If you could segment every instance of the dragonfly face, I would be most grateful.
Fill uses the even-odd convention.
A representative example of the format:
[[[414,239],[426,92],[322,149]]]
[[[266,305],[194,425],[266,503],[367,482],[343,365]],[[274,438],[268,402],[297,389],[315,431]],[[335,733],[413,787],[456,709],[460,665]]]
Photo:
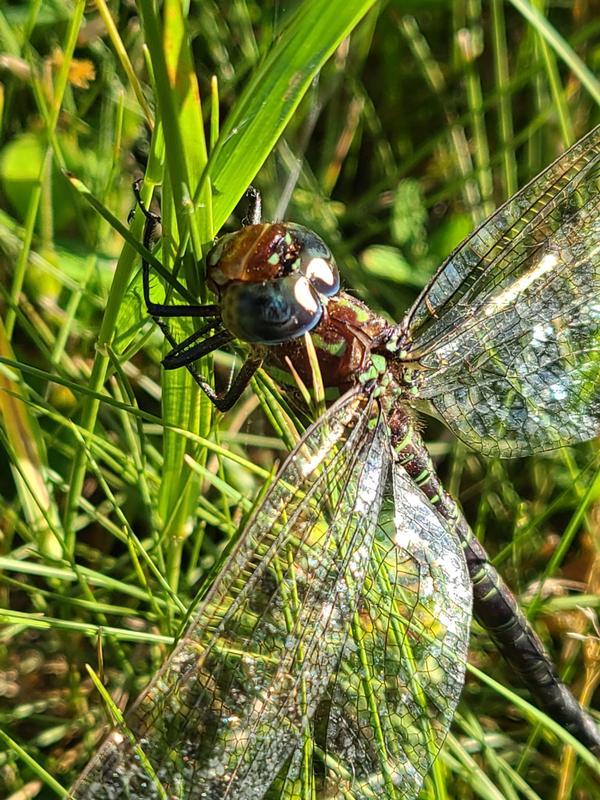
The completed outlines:
[[[293,380],[289,370],[290,365],[305,384],[311,385],[312,371],[303,336],[310,331],[324,385],[330,399],[359,381],[360,377],[372,369],[371,353],[385,338],[391,327],[359,300],[341,291],[339,273],[333,256],[321,238],[305,227],[288,222],[250,225],[220,238],[207,256],[207,282],[220,299],[221,318],[224,327],[237,338],[251,345],[264,345],[265,366],[281,383],[288,384]]]
[[[253,344],[273,345],[299,337],[315,328],[321,320],[328,299],[339,291],[339,274],[332,255],[323,241],[315,234],[303,226],[288,223],[250,225],[235,233],[222,237],[208,254],[208,283],[220,300],[222,323],[238,339]]]

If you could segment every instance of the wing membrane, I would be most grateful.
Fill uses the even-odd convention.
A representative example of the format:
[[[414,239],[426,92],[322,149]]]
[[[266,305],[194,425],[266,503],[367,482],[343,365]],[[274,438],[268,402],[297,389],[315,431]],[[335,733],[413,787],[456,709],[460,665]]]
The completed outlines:
[[[470,619],[470,586],[459,543],[400,465],[393,465],[393,516],[378,526],[384,488],[392,457],[388,429],[377,402],[359,391],[345,396],[310,430],[292,454],[240,538],[214,586],[194,614],[178,646],[127,718],[133,742],[113,731],[71,792],[79,800],[118,798],[202,798],[206,800],[257,800],[263,796],[282,798],[320,798],[412,800],[416,796],[449,728],[462,686]]]
[[[306,435],[290,457],[245,530],[212,589],[195,614],[177,647],[132,711],[127,723],[135,738],[135,747],[116,732],[107,740],[73,789],[75,798],[245,798],[259,800],[302,742],[302,736],[338,665],[366,573],[391,455],[378,405],[356,391],[341,399]]]
[[[313,720],[309,748],[296,752],[281,798],[311,797],[350,800],[366,800],[384,797],[388,800],[414,800],[449,729],[463,685],[471,615],[471,586],[460,543],[447,522],[443,521],[398,463],[393,469],[393,518],[377,530],[360,604],[354,614],[336,677],[322,701]],[[316,755],[320,763],[310,787],[302,784],[301,776],[309,775]]]
[[[407,317],[410,342],[409,359],[417,361],[424,370],[417,373],[417,391],[462,439],[489,455],[514,456],[550,449],[593,437],[600,429],[600,126],[584,138],[494,214],[449,258]]]

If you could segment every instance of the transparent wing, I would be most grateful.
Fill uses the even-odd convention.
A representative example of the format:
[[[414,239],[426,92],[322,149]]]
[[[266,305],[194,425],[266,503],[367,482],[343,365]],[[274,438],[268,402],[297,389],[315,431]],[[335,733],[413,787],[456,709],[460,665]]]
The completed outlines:
[[[364,800],[383,797],[387,800],[412,800],[418,796],[424,779],[443,742],[452,721],[463,685],[471,617],[471,585],[460,543],[450,526],[441,518],[398,463],[393,468],[392,517],[379,528],[373,547],[360,604],[354,613],[335,681],[331,684],[318,707],[305,740],[308,745],[296,751],[280,796],[287,798],[312,797],[345,800]],[[319,769],[310,769],[318,757]],[[307,776],[311,776],[312,785],[307,785]]]
[[[196,612],[177,647],[127,719],[134,743],[113,731],[72,790],[75,798],[218,798],[259,800],[266,792],[298,747],[337,666],[364,582],[391,456],[378,403],[357,390],[346,395],[313,426],[290,456],[232,552],[213,587]]]
[[[487,454],[505,456],[522,455],[592,438],[600,429],[600,126],[581,140],[489,218],[445,263],[414,306],[401,328],[409,331],[408,359],[421,365],[414,372],[417,394],[432,406],[460,438]]]

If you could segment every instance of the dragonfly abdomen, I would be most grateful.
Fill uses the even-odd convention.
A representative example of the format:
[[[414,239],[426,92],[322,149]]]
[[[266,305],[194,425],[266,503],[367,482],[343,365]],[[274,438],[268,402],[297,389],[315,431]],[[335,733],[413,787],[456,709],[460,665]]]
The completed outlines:
[[[408,473],[419,486],[442,517],[452,523],[462,545],[473,587],[473,611],[479,623],[488,630],[493,641],[511,667],[530,691],[546,714],[553,719],[560,719],[563,726],[598,756],[600,756],[600,729],[593,719],[580,705],[560,678],[541,641],[521,611],[515,598],[489,559],[485,550],[472,532],[454,499],[445,491],[435,471],[430,457],[416,430],[412,427],[409,416],[400,409],[391,416],[392,434],[397,456]]]

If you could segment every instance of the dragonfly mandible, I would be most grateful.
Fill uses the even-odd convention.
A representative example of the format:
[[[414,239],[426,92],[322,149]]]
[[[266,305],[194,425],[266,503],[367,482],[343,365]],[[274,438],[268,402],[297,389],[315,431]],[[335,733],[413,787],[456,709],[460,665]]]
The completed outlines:
[[[340,395],[303,436],[251,518],[206,596],[200,601],[171,656],[129,713],[127,734],[113,731],[72,789],[74,798],[378,798],[416,798],[449,728],[463,685],[472,608],[543,709],[599,755],[600,730],[559,679],[552,663],[454,501],[440,483],[417,429],[413,406],[427,404],[459,438],[484,455],[521,456],[593,438],[600,429],[600,126],[582,139],[483,223],[443,264],[399,325],[390,324],[342,290],[334,260],[324,241],[305,228],[288,223],[261,224],[258,199],[248,226],[220,238],[207,258],[209,283],[219,302],[210,306],[168,306],[151,302],[149,264],[143,259],[144,294],[148,307],[174,345],[163,363],[168,369],[188,365],[203,390],[221,410],[232,406],[260,364],[283,372],[290,363],[304,382],[312,380],[307,335],[314,346],[324,385]],[[251,353],[227,392],[219,395],[194,367],[198,358],[239,338]],[[183,315],[205,318],[198,331],[180,344],[174,342],[164,318]],[[160,218],[141,207],[146,215],[145,246],[150,247]]]

